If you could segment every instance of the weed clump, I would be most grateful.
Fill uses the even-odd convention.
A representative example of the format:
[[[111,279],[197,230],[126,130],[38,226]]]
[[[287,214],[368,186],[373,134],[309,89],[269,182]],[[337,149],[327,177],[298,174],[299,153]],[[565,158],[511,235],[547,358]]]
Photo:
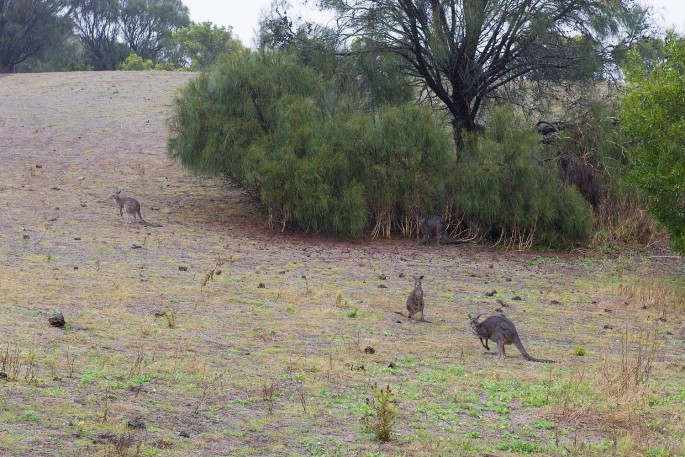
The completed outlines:
[[[367,409],[362,419],[368,427],[381,442],[387,442],[391,440],[391,433],[396,417],[396,411],[395,407],[396,403],[395,395],[388,384],[385,388],[381,388],[375,383],[371,388],[371,397],[366,397],[366,403]]]

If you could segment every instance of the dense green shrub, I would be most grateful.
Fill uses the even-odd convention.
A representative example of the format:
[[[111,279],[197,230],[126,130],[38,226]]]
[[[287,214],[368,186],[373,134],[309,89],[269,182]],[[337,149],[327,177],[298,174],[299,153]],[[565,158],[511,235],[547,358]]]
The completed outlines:
[[[492,111],[485,133],[467,137],[463,157],[458,166],[456,178],[456,200],[466,222],[479,229],[489,238],[520,247],[528,247],[534,244],[563,245],[583,240],[588,236],[593,220],[590,207],[575,187],[561,182],[555,160],[549,160],[537,133],[530,129],[511,107],[500,107]]]
[[[629,152],[632,163],[631,178],[651,200],[650,208],[654,218],[668,230],[672,247],[681,253],[685,253],[685,199],[682,194],[685,183],[685,163],[683,149],[685,142],[685,52],[685,39],[670,32],[664,43],[664,57],[648,68],[638,54],[634,53],[626,67],[628,86],[624,97],[621,102],[621,118],[623,131],[630,139]]]
[[[372,111],[357,100],[346,96],[332,83],[288,55],[277,52],[242,52],[226,57],[209,72],[190,82],[176,100],[170,127],[172,135],[168,143],[169,155],[197,173],[225,176],[259,199],[278,219],[311,232],[323,230],[342,236],[357,236],[375,224],[377,234],[389,234],[390,228],[406,218],[439,210],[447,191],[446,184],[454,171],[454,155],[450,146],[448,133],[430,110],[411,104],[381,107]]]

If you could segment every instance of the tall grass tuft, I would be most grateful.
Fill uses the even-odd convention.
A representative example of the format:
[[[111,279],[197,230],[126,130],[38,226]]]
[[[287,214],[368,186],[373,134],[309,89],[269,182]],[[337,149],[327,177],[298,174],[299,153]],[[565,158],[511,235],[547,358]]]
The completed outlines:
[[[386,442],[391,440],[392,427],[394,426],[396,415],[396,404],[395,395],[389,385],[384,388],[379,387],[375,383],[371,388],[371,397],[366,398],[366,405],[368,409],[362,419],[366,423],[368,427],[381,442]]]

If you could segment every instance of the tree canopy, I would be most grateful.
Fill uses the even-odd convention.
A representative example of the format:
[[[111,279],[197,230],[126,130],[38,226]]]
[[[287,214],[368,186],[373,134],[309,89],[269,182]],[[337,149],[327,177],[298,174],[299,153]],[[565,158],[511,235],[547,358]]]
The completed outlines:
[[[513,81],[587,64],[585,57],[589,52],[600,62],[599,69],[611,63],[614,49],[626,46],[644,31],[649,12],[632,0],[616,0],[601,2],[590,0],[512,0],[500,1],[478,0],[322,0],[321,5],[335,10],[341,33],[348,38],[363,38],[373,43],[376,51],[394,53],[403,59],[405,71],[417,78],[451,115],[457,146],[462,145],[462,131],[480,130],[479,115],[489,99],[499,97],[501,89]]]
[[[165,48],[169,47],[173,32],[182,27],[187,27],[190,23],[188,8],[179,0],[121,0],[121,34],[133,53],[137,54],[144,60],[151,60],[157,62]]]
[[[238,51],[244,48],[238,39],[234,39],[231,27],[218,26],[208,21],[201,23],[194,23],[186,27],[181,28],[174,33],[174,37],[180,48],[180,53],[186,58],[191,69],[198,70],[207,69],[216,62],[222,54],[230,53]]]
[[[66,0],[0,0],[0,73],[7,72],[13,72],[16,66],[30,58],[38,56],[51,43],[60,39],[70,25],[68,18],[65,14]]]

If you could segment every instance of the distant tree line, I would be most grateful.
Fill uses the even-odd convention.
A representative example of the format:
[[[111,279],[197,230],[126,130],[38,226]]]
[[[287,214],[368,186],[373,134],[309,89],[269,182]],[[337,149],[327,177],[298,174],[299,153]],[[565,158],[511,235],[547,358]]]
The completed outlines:
[[[200,69],[209,66],[223,53],[242,49],[242,44],[233,37],[231,28],[219,27],[210,23],[191,23],[187,7],[179,0],[0,0],[0,73],[20,71],[56,71],[89,69],[100,70],[161,68],[165,69],[182,68]]]

